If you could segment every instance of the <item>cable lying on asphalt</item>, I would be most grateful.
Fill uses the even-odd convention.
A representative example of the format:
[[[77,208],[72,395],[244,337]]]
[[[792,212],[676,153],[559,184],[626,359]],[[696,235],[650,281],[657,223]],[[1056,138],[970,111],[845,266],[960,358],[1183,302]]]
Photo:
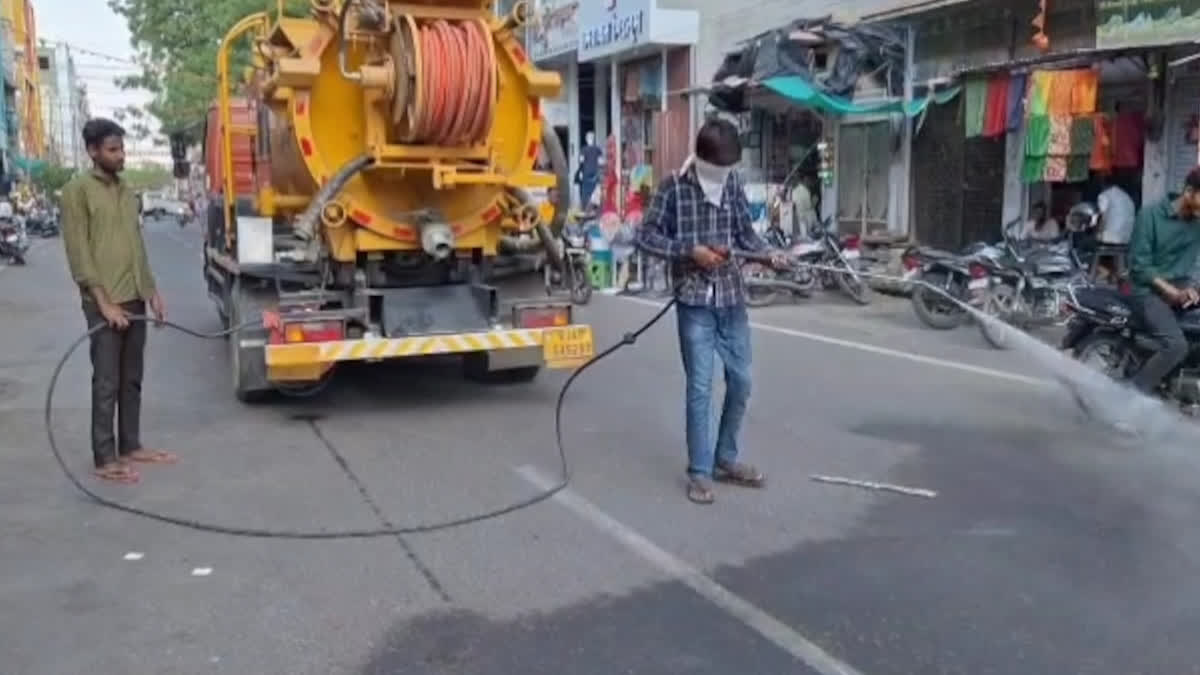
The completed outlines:
[[[569,463],[563,440],[562,415],[566,395],[579,376],[589,368],[626,346],[635,344],[638,338],[664,317],[674,304],[673,299],[647,321],[632,332],[626,333],[619,342],[599,352],[569,375],[558,393],[555,412],[555,437],[560,469],[559,481],[549,489],[500,508],[449,520],[398,527],[384,527],[368,529],[324,529],[320,530],[262,529],[204,522],[129,505],[103,497],[88,487],[70,467],[56,440],[53,424],[53,398],[59,378],[66,364],[75,351],[96,332],[106,327],[102,324],[94,327],[75,340],[58,361],[50,379],[45,401],[44,421],[49,447],[63,473],[76,489],[99,505],[125,513],[189,529],[238,537],[313,540],[361,539],[434,532],[474,524],[508,515],[548,500],[568,486],[571,479]],[[167,321],[158,322],[144,315],[130,316],[131,321],[154,322],[199,339],[223,339],[243,328],[257,325],[257,321],[244,323],[219,332],[204,333]]]
[[[433,532],[483,522],[516,512],[547,500],[565,489],[571,481],[570,467],[563,439],[562,416],[566,394],[582,373],[622,348],[636,343],[637,339],[660,321],[675,304],[673,298],[634,331],[625,334],[621,340],[598,353],[569,375],[558,393],[555,410],[555,440],[560,469],[559,481],[549,489],[501,508],[449,520],[398,527],[308,530],[286,529],[260,529],[209,523],[124,504],[104,497],[87,487],[70,467],[57,443],[53,427],[53,401],[58,380],[68,360],[83,343],[105,326],[94,327],[77,338],[60,358],[51,375],[45,400],[44,423],[50,450],[64,474],[77,490],[101,506],[129,514],[189,529],[241,537],[313,540],[359,539]],[[1005,339],[1048,371],[1073,395],[1076,402],[1092,418],[1118,428],[1136,433],[1145,441],[1183,440],[1184,435],[1195,443],[1195,431],[1179,415],[1173,414],[1160,402],[1144,396],[1063,354],[1038,340],[958,300],[941,289],[921,281],[908,282],[896,276],[857,272],[862,278],[920,284],[966,310],[978,320],[992,322],[992,328],[1006,332]],[[219,332],[204,333],[167,321],[157,323],[199,339],[223,339],[244,327],[255,326],[258,322],[248,322]],[[835,273],[845,273],[844,269],[815,264],[809,268]],[[763,255],[735,252],[735,256],[750,260],[763,260]],[[155,321],[147,316],[131,316],[130,321]],[[841,479],[846,484],[867,485],[866,482]]]

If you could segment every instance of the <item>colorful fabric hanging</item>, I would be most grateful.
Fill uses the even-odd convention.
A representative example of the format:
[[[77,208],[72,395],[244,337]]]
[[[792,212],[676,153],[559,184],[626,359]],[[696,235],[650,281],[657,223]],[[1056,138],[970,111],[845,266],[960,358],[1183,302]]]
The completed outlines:
[[[1042,178],[1043,182],[1065,182],[1067,178],[1067,156],[1049,156],[1045,158],[1045,167]]]
[[[1086,182],[1089,178],[1090,174],[1089,169],[1090,155],[1072,155],[1067,158],[1066,176],[1065,180],[1068,182]]]
[[[1102,173],[1112,172],[1113,163],[1112,123],[1110,118],[1104,114],[1097,114],[1092,117],[1094,128],[1095,141],[1090,161],[1090,169]]]
[[[1072,113],[1073,94],[1078,77],[1078,71],[1071,70],[1052,71],[1049,92],[1049,115],[1068,115]]]
[[[1049,141],[1046,154],[1055,157],[1064,157],[1071,154],[1071,139],[1072,117],[1068,115],[1053,114],[1049,116],[1050,124]]]
[[[1027,110],[1029,116],[1041,116],[1049,114],[1049,104],[1052,75],[1051,71],[1035,71],[1032,75],[1029,87]]]
[[[1143,114],[1137,113],[1123,113],[1118,115],[1114,126],[1113,155],[1113,166],[1117,168],[1139,168],[1142,164],[1145,134],[1145,126]]]
[[[1007,75],[997,75],[988,80],[983,131],[985,137],[993,138],[1005,134],[1007,127],[1008,100],[1009,90],[1009,79]]]
[[[1070,130],[1070,156],[1075,157],[1081,156],[1090,159],[1094,149],[1096,137],[1094,119],[1090,116],[1077,116],[1072,118]]]
[[[1041,182],[1045,173],[1045,169],[1047,158],[1044,154],[1040,156],[1026,156],[1023,161],[1022,168],[1022,180],[1027,183],[1032,183]]]
[[[1027,125],[1025,148],[1025,155],[1029,157],[1045,157],[1048,153],[1050,138],[1050,117],[1043,115],[1029,117]]]
[[[1096,112],[1099,83],[1099,71],[1092,69],[1082,69],[1077,72],[1071,95],[1071,113],[1078,115],[1089,115]]]
[[[1019,131],[1024,112],[1028,83],[1028,77],[1024,74],[1019,74],[1009,77],[1009,89],[1007,97],[1007,131],[1012,132]]]
[[[988,91],[988,83],[986,79],[980,78],[974,78],[967,81],[965,85],[964,96],[965,105],[964,122],[966,137],[976,137],[983,134]]]

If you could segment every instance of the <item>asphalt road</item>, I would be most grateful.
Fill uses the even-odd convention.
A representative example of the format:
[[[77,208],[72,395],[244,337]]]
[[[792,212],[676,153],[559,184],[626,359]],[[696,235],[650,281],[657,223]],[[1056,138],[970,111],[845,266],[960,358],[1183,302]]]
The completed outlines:
[[[1031,385],[1020,355],[989,351],[972,328],[944,334],[920,329],[901,300],[862,310],[829,298],[755,313],[755,394],[744,437],[746,457],[770,472],[771,486],[763,493],[721,489],[715,506],[697,507],[684,500],[681,377],[671,319],[579,381],[567,411],[574,482],[560,498],[494,521],[436,534],[365,541],[309,542],[243,539],[189,531],[101,509],[74,492],[48,454],[41,420],[47,378],[59,354],[84,327],[57,239],[33,252],[29,267],[0,271],[0,600],[0,673],[17,675],[232,674],[763,674],[1109,673],[1122,675],[1200,672],[1196,464],[1187,453],[1123,444],[1085,426],[1058,390]],[[548,373],[531,385],[491,389],[463,382],[452,367],[391,367],[342,371],[330,390],[315,401],[246,408],[232,399],[224,344],[153,332],[149,349],[144,438],[183,456],[180,466],[147,469],[138,487],[99,486],[107,495],[175,515],[234,525],[312,529],[416,524],[461,516],[526,497],[554,476],[553,403],[564,374]],[[198,233],[166,223],[149,224],[152,261],[174,320],[213,331],[219,323],[202,290]],[[87,364],[82,354],[72,361],[56,402],[59,434],[76,470],[87,473]],[[599,296],[584,314],[607,344],[655,311],[643,302]],[[937,490],[932,500],[814,483],[814,472]]]

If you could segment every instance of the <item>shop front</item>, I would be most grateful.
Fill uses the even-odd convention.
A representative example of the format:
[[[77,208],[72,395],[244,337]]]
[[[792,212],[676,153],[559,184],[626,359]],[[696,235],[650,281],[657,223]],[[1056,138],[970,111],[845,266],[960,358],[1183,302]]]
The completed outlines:
[[[696,11],[661,9],[654,0],[595,0],[581,4],[579,13],[578,62],[590,69],[594,83],[595,125],[605,156],[605,170],[599,190],[604,211],[614,212],[624,221],[639,211],[659,178],[680,166],[688,154],[694,125],[685,93],[692,80],[690,50],[698,38],[699,17]]]
[[[580,80],[576,54],[578,39],[578,16],[581,0],[535,0],[526,32],[526,47],[532,61],[541,68],[558,72],[562,81],[562,90],[558,98],[542,102],[544,123],[552,127],[558,136],[567,157],[572,176],[578,167],[582,134],[580,126]]]

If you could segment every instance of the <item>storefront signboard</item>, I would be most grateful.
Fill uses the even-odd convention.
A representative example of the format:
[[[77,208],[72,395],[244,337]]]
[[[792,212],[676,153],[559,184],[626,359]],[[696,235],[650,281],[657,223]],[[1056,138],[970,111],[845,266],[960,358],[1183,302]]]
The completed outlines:
[[[578,56],[580,61],[588,61],[610,56],[647,43],[651,18],[655,8],[653,0],[583,0],[579,14],[579,33]]]
[[[1159,45],[1194,41],[1200,32],[1200,0],[1097,0],[1097,22],[1096,47],[1103,49]]]
[[[572,52],[577,48],[579,33],[579,11],[582,4],[586,4],[588,0],[536,0],[533,18],[528,25],[527,36],[528,49],[533,60],[540,61]],[[606,0],[592,0],[592,2],[603,2]]]

